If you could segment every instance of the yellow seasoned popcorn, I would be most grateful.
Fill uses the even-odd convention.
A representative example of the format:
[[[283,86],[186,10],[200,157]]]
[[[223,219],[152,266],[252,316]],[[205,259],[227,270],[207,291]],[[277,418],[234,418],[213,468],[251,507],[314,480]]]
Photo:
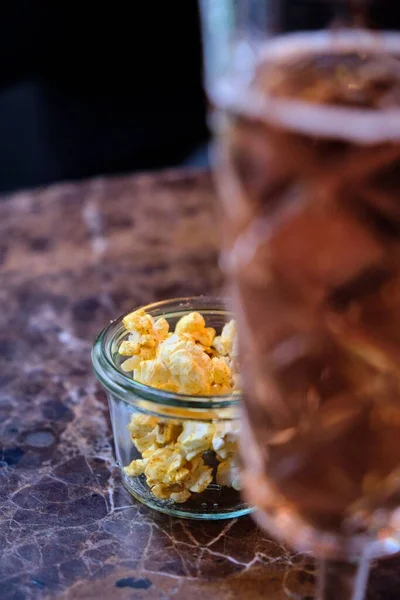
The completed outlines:
[[[220,336],[215,337],[215,329],[206,326],[204,317],[199,312],[192,312],[182,317],[176,325],[175,332],[170,332],[167,320],[163,317],[155,320],[141,308],[123,318],[123,324],[129,332],[128,339],[123,341],[119,348],[119,354],[130,357],[121,364],[121,368],[127,372],[131,371],[135,380],[158,389],[190,395],[206,396],[228,394],[238,388],[235,362],[236,326],[233,320],[225,325]]]
[[[163,317],[162,317],[155,321],[153,330],[156,338],[158,342],[161,342],[167,338],[169,333],[169,325],[167,320]]]
[[[177,448],[169,446],[156,451],[146,464],[144,471],[149,485],[153,493],[159,497],[175,499],[172,494],[177,498],[176,494],[186,492],[180,495],[180,500],[174,501],[184,501],[190,497],[190,492],[194,492],[199,493],[205,490],[212,480],[212,469],[205,465],[202,457],[196,457],[191,462],[184,459]]]
[[[232,385],[232,374],[226,358],[222,357],[215,357],[211,359],[213,371],[213,382],[218,385]]]
[[[157,350],[159,344],[168,337],[169,329],[169,325],[166,319],[162,317],[155,321],[152,316],[147,314],[142,308],[126,316],[123,320],[123,325],[130,333],[129,337],[120,344],[119,351],[119,355],[133,357],[133,359],[125,361],[121,366],[124,371],[137,370],[140,366],[140,361],[147,361],[155,358]]]
[[[233,356],[236,344],[236,323],[233,319],[224,326],[220,336],[215,337],[212,345],[217,351],[221,356],[227,356],[231,357]]]
[[[240,491],[241,487],[240,480],[240,472],[237,457],[231,457],[228,458],[220,463],[217,469],[216,480],[217,484],[223,486],[228,486]]]
[[[161,419],[158,423],[156,433],[156,440],[158,445],[162,446],[176,441],[182,430],[182,424],[178,422],[172,421],[161,421]]]
[[[214,329],[206,326],[205,318],[197,311],[186,315],[179,320],[174,331],[170,331],[168,321],[162,317],[155,320],[141,308],[124,318],[123,323],[129,333],[128,339],[120,343],[119,354],[128,358],[120,365],[123,370],[132,373],[135,380],[143,384],[159,389],[187,395],[208,396],[230,394],[239,389],[240,383],[236,368],[236,326],[234,321],[227,323],[218,337]],[[226,485],[239,490],[238,468],[236,460],[238,452],[236,421],[193,421],[192,411],[182,410],[182,420],[169,419],[165,408],[166,418],[155,417],[138,413],[133,415],[129,427],[133,444],[141,454],[141,458],[132,461],[124,470],[128,477],[144,476],[155,498],[184,504],[192,495],[203,492],[213,480],[213,469],[204,462],[203,455],[214,457],[218,465],[215,478],[218,485]]]
[[[124,467],[124,470],[127,475],[131,477],[139,476],[144,473],[145,468],[147,463],[147,461],[143,459],[136,459],[138,460],[133,460],[128,466]]]
[[[212,382],[212,366],[210,357],[205,353],[201,346],[192,341],[187,334],[178,334],[174,334],[161,343],[158,349],[157,359],[163,363],[169,371],[170,375],[170,381],[177,386],[179,393],[197,395],[210,395],[210,391]]]
[[[126,372],[128,372],[133,371],[139,367],[141,360],[139,356],[132,356],[125,361],[121,364],[121,368]]]
[[[183,453],[187,460],[191,460],[198,455],[203,453],[211,448],[212,441],[215,430],[215,425],[205,422],[187,421],[183,423],[183,429],[177,440],[179,446],[182,453]]]
[[[132,438],[133,443],[139,452],[141,452],[143,457],[146,458],[150,457],[155,450],[159,448],[156,442],[156,437],[155,430],[144,436],[136,438]]]
[[[212,381],[212,377],[210,369],[200,361],[196,360],[190,352],[191,351],[183,350],[176,353],[168,365],[172,379],[176,384],[180,393],[191,395],[198,395],[205,396],[210,395]]]
[[[144,360],[140,362],[139,366],[135,368],[134,375],[135,380],[150,386],[159,388],[169,383],[170,377],[170,372],[166,365],[161,361],[157,359],[152,359],[150,360]]]
[[[167,486],[160,484],[156,484],[151,490],[154,495],[160,499],[167,500],[172,500],[176,503],[184,503],[190,498],[191,494],[189,490],[180,486]]]
[[[172,446],[166,446],[155,451],[148,461],[144,471],[149,485],[151,487],[159,483],[166,485],[180,484],[189,475],[189,471],[185,466],[184,468],[185,461],[184,457],[180,455],[179,451]]]
[[[216,454],[219,460],[224,460],[231,456],[236,456],[238,452],[238,445],[239,425],[238,421],[222,421],[215,424],[214,428],[214,432],[212,440],[212,448]]]
[[[192,493],[201,493],[213,481],[212,468],[204,464],[203,453],[213,451],[220,464],[217,470],[217,484],[222,485],[229,485],[238,489],[235,458],[237,454],[237,425],[230,421],[211,423],[199,421],[189,421],[164,420],[138,413],[133,415],[129,427],[134,445],[142,453],[142,459],[133,460],[125,469],[126,475],[132,477],[144,475],[151,490],[159,499],[171,500],[178,503],[186,502]]]
[[[182,317],[178,322],[175,329],[175,333],[180,334],[187,334],[192,337],[193,341],[197,342],[206,347],[210,347],[215,337],[216,333],[215,329],[210,327],[206,327],[204,318],[199,312],[193,312]]]
[[[148,458],[152,456],[153,452],[167,444],[176,440],[182,430],[182,425],[178,422],[170,420],[168,421],[162,421],[152,416],[137,414],[132,419],[128,427],[130,431],[132,440],[135,446],[142,454],[143,458]]]
[[[148,415],[142,414],[136,414],[128,426],[132,439],[139,438],[143,437],[152,432],[157,427],[158,421],[156,417]]]
[[[155,356],[156,350],[156,340],[150,335],[146,334],[141,336],[138,341],[134,341],[126,340],[122,342],[119,348],[119,353],[123,356],[136,356],[143,360],[147,360],[151,359]]]
[[[154,320],[151,315],[147,314],[145,310],[141,308],[125,316],[123,320],[123,324],[126,329],[131,332],[136,332],[140,334],[140,335],[151,334],[153,333],[154,324]]]
[[[183,503],[187,501],[191,496],[191,494],[189,490],[184,488],[179,491],[173,492],[175,491],[171,491],[169,497],[172,500],[176,503]]]
[[[201,457],[197,456],[190,463],[190,473],[185,481],[185,485],[191,492],[200,493],[206,489],[212,480],[212,468],[205,465],[204,461]]]

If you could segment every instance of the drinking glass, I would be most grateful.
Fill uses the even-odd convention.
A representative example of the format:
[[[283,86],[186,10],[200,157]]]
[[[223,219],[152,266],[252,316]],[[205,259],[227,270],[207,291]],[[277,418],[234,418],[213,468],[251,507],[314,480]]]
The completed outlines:
[[[371,558],[399,550],[397,535],[400,524],[400,39],[391,2],[333,1],[204,0],[202,4],[206,81],[212,110],[211,118],[216,134],[216,169],[220,198],[222,233],[221,262],[238,325],[244,386],[246,395],[242,437],[243,481],[248,501],[258,507],[256,519],[265,528],[299,551],[312,552],[320,562],[318,598],[363,599]]]

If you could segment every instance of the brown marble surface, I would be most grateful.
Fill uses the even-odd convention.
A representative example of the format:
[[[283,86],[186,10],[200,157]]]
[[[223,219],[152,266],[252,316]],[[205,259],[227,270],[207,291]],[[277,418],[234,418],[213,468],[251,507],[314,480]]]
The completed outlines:
[[[157,299],[216,292],[221,282],[217,264],[218,240],[212,208],[216,201],[208,174],[199,173],[166,173],[133,178],[103,179],[22,193],[0,200],[0,599],[19,600],[38,598],[91,599],[203,599],[230,600],[236,598],[277,600],[283,598],[282,579],[290,567],[301,560],[255,527],[250,518],[214,523],[178,520],[154,513],[133,501],[121,485],[114,463],[108,413],[105,397],[90,370],[90,348],[95,335],[111,319],[137,305]],[[371,577],[369,599],[394,600],[400,598],[400,560],[395,557],[376,566]]]

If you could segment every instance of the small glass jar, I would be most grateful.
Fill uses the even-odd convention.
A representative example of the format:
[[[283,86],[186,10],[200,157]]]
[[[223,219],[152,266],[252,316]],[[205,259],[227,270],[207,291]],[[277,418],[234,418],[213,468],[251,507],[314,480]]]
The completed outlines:
[[[131,476],[126,473],[125,468],[134,460],[143,458],[134,444],[128,426],[143,415],[163,427],[183,427],[184,423],[190,421],[200,426],[205,422],[230,433],[231,441],[238,424],[241,398],[238,393],[221,396],[191,396],[163,391],[137,382],[119,367],[125,358],[119,355],[118,350],[121,343],[129,334],[122,325],[123,315],[101,332],[93,347],[92,357],[95,373],[107,391],[117,460],[125,487],[137,500],[150,507],[161,512],[185,518],[208,520],[226,519],[241,516],[250,512],[251,508],[241,500],[239,491],[227,485],[221,486],[216,483],[216,474],[219,463],[214,452],[208,450],[201,455],[206,466],[212,469],[212,480],[205,490],[198,493],[193,492],[187,500],[160,499],[153,494],[147,482],[146,474]],[[220,299],[207,297],[190,298],[162,301],[143,307],[148,314],[155,318],[162,317],[166,318],[172,331],[180,318],[193,311],[199,312],[204,316],[207,326],[214,327],[219,335],[223,325],[232,317]]]

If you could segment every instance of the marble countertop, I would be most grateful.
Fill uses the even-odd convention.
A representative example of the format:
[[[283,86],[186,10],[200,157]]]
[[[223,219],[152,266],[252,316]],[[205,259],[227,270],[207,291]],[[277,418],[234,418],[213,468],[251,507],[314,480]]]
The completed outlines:
[[[155,175],[95,180],[20,193],[0,200],[0,596],[1,600],[21,600],[37,598],[179,600],[216,599],[277,600],[283,598],[282,581],[289,569],[303,561],[255,527],[250,518],[212,523],[179,520],[158,514],[134,502],[122,486],[114,461],[107,402],[90,369],[90,347],[99,330],[119,314],[156,299],[218,292],[222,281],[217,266],[218,238],[213,210],[216,201],[209,174],[195,172],[168,172]],[[400,560],[396,557],[380,563],[372,572],[368,599],[397,600],[400,596]]]

